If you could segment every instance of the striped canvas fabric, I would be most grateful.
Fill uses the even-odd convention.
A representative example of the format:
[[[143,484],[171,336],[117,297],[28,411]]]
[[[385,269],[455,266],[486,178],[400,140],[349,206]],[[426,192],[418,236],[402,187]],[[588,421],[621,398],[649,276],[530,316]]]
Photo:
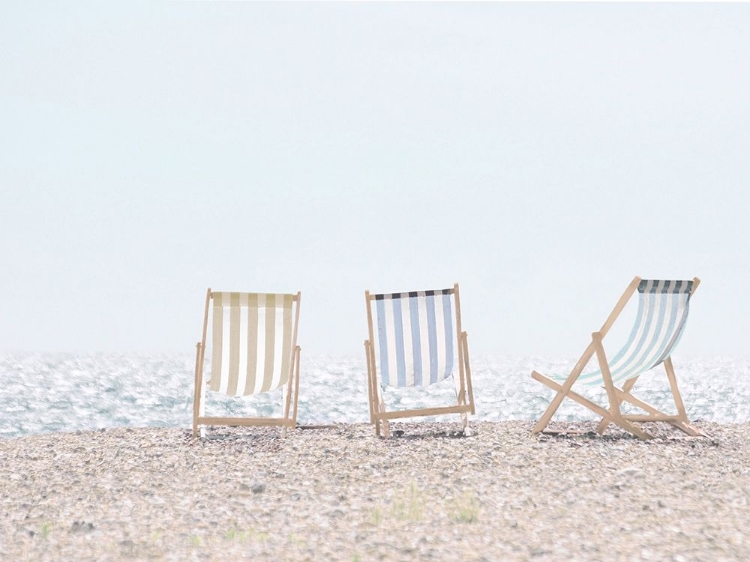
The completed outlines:
[[[642,280],[638,286],[639,302],[636,319],[632,330],[623,348],[608,361],[613,382],[617,383],[637,376],[661,363],[668,358],[680,340],[688,318],[690,294],[692,290],[693,280]],[[590,373],[580,375],[577,382],[587,385],[603,385],[602,371],[597,370]]]
[[[275,389],[286,383],[289,377],[292,353],[293,321],[292,309],[294,294],[272,294],[228,292],[213,292],[213,322],[212,369],[210,390],[233,396],[251,395]]]
[[[456,345],[456,329],[454,319],[453,289],[374,295],[377,336],[375,340],[375,354],[379,364],[381,384],[396,387],[427,386],[443,380],[452,375],[455,361],[454,356]]]

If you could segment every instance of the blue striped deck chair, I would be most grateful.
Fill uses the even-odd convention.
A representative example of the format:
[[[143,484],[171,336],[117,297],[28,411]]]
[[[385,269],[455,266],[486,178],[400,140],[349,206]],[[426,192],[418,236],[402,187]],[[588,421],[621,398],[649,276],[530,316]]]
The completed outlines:
[[[376,435],[390,436],[388,421],[393,419],[456,413],[461,414],[464,431],[468,422],[468,414],[474,414],[474,403],[469,362],[467,333],[462,331],[458,283],[449,289],[379,294],[365,292],[369,337],[365,342],[368,374],[368,392],[371,423],[375,424]],[[408,410],[386,411],[383,395],[384,388],[425,387],[452,378],[456,391],[456,404],[452,405]]]
[[[689,423],[684,405],[677,384],[671,356],[683,333],[687,321],[690,301],[700,282],[698,278],[691,280],[644,280],[635,276],[600,330],[592,334],[592,340],[569,375],[545,376],[535,371],[531,373],[534,379],[558,392],[534,428],[534,432],[557,433],[546,428],[565,396],[590,409],[602,419],[596,430],[601,435],[611,423],[640,438],[647,439],[653,437],[633,422],[667,422],[692,436],[706,436],[703,432]],[[631,391],[640,376],[660,364],[664,365],[676,408],[676,415],[666,414],[632,395]],[[602,341],[630,299],[637,292],[639,297],[637,312],[633,327],[623,347],[608,360]],[[607,394],[609,409],[604,408],[572,390],[574,384],[581,386],[604,386]],[[625,414],[620,410],[624,401],[642,410],[646,414]],[[586,373],[582,371],[595,354],[599,369]]]
[[[285,434],[287,428],[294,428],[296,423],[299,382],[300,348],[297,344],[297,331],[301,298],[301,294],[283,294],[228,292],[215,292],[208,288],[206,297],[202,337],[196,348],[195,387],[193,415],[193,438],[197,435],[199,426],[207,425],[230,426],[281,426]],[[274,390],[283,386],[282,408],[284,417],[214,417],[204,415],[206,390],[234,397],[249,396]],[[204,382],[204,368],[209,319],[212,325],[210,378]]]

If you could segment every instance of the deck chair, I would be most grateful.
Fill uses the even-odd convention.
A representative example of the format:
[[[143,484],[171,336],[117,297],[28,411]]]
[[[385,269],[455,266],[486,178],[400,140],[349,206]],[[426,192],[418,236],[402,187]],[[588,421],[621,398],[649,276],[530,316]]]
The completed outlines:
[[[461,413],[464,431],[468,422],[467,414],[475,412],[468,351],[467,333],[462,331],[458,283],[451,289],[382,294],[371,294],[365,291],[369,337],[364,343],[367,361],[370,420],[375,426],[376,435],[381,435],[381,425],[384,438],[390,436],[388,421],[392,419],[455,413]],[[457,404],[448,406],[386,412],[383,396],[384,387],[425,387],[453,377],[456,390]]]
[[[546,428],[564,398],[569,397],[603,418],[596,429],[601,434],[612,423],[640,438],[647,439],[653,437],[632,422],[665,421],[692,436],[706,436],[703,432],[689,423],[677,383],[671,356],[683,333],[688,317],[690,299],[701,281],[697,278],[688,281],[644,280],[635,276],[600,330],[592,334],[592,340],[569,375],[547,377],[535,371],[531,375],[535,379],[558,392],[534,428],[534,432],[557,433]],[[641,375],[660,364],[664,365],[676,408],[677,415],[665,414],[653,406],[633,396],[631,391]],[[639,294],[638,310],[632,330],[623,348],[608,360],[602,341],[635,291]],[[605,386],[609,404],[608,410],[573,391],[572,386],[577,383],[582,386]],[[620,410],[624,401],[639,408],[646,414],[625,414]],[[595,353],[599,369],[582,375],[583,370]]]
[[[301,294],[280,294],[225,292],[213,292],[209,287],[206,298],[202,339],[196,347],[195,387],[193,417],[193,438],[197,435],[198,425],[255,426],[266,425],[292,429],[296,424],[299,383],[300,347],[296,345]],[[283,418],[263,417],[213,417],[204,415],[205,390],[236,397],[268,392],[283,386]],[[211,378],[204,383],[203,374],[209,316],[213,301]]]

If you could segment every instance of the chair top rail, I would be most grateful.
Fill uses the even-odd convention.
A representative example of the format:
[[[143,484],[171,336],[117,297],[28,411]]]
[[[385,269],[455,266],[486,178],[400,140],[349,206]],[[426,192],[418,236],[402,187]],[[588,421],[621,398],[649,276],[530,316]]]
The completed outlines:
[[[455,291],[455,287],[450,288],[431,290],[412,291],[389,293],[374,293],[366,292],[369,300],[400,299],[403,298],[412,298],[441,295],[452,295]]]
[[[226,307],[230,303],[232,299],[236,299],[242,296],[248,297],[251,303],[253,299],[261,296],[270,297],[291,297],[293,302],[299,301],[301,293],[300,292],[294,293],[276,293],[254,292],[222,291],[214,291],[209,288],[209,295],[216,301],[218,297]]]

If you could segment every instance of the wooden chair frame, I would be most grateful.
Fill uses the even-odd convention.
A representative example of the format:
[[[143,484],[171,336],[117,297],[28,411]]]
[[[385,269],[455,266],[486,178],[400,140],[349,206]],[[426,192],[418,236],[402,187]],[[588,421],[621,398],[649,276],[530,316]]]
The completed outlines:
[[[676,416],[664,413],[653,406],[633,396],[631,392],[639,377],[630,378],[619,388],[613,383],[608,362],[602,341],[632,296],[637,290],[641,277],[635,277],[623,294],[600,330],[593,333],[591,341],[563,384],[557,382],[535,371],[531,372],[533,378],[558,392],[533,429],[533,433],[563,433],[547,429],[548,424],[566,396],[591,410],[602,418],[596,430],[601,435],[611,423],[642,439],[649,439],[653,437],[632,422],[664,421],[692,436],[707,436],[704,432],[690,424],[677,384],[671,357],[667,357],[663,362],[677,412]],[[604,408],[572,390],[572,387],[595,353],[609,401],[609,409]],[[620,409],[623,402],[627,402],[643,410],[646,414],[623,414]],[[700,278],[694,278],[690,296],[692,297],[700,283]]]
[[[292,342],[292,356],[289,367],[290,371],[288,382],[284,385],[283,412],[283,417],[217,417],[201,415],[201,404],[204,398],[205,389],[203,380],[206,344],[210,307],[213,296],[212,290],[208,288],[206,297],[202,338],[196,345],[195,385],[192,434],[195,438],[198,433],[198,427],[202,425],[213,426],[281,426],[285,434],[287,428],[295,428],[297,424],[297,416],[299,388],[300,354],[301,349],[297,344],[297,337],[301,297],[301,293],[297,292],[292,299],[296,306],[293,329]]]
[[[475,415],[475,409],[469,357],[467,332],[462,331],[459,291],[458,283],[455,283],[453,293],[455,311],[458,358],[458,374],[459,382],[457,390],[457,405],[406,410],[387,411],[378,380],[375,354],[373,316],[371,304],[375,297],[369,291],[365,291],[369,337],[364,343],[367,361],[368,393],[370,417],[370,422],[374,424],[376,436],[380,436],[382,427],[382,435],[386,438],[390,437],[389,420],[405,418],[457,413],[462,415],[463,430],[467,428],[469,414]]]

